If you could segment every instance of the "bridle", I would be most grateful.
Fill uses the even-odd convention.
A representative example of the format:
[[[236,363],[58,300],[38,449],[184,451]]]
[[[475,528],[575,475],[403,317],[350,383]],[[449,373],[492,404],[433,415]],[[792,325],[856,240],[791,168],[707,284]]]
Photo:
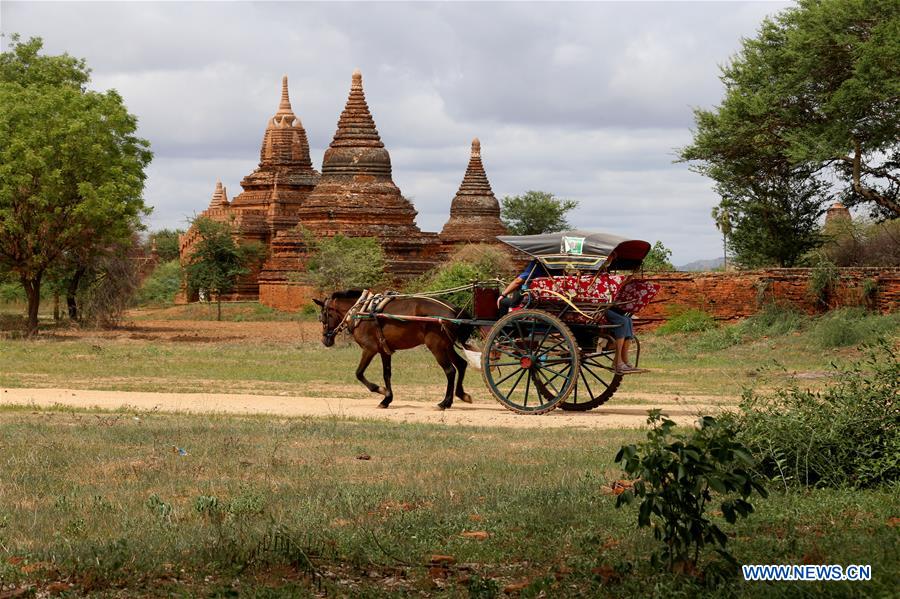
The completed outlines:
[[[322,311],[320,316],[320,320],[323,325],[323,338],[330,343],[341,332],[350,327],[352,331],[352,324],[354,317],[361,307],[366,298],[364,293],[346,313],[339,324],[329,332],[328,327],[328,315],[331,310],[339,314],[341,314],[329,304],[333,298],[326,299],[322,306]]]

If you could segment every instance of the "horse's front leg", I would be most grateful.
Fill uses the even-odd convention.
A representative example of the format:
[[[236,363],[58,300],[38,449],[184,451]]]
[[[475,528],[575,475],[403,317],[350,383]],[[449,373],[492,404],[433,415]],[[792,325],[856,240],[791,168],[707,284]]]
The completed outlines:
[[[439,364],[444,371],[447,378],[447,385],[444,399],[438,404],[438,408],[443,410],[451,407],[453,402],[454,383],[456,376],[456,369],[450,356],[447,350],[447,345],[439,335],[433,336],[426,336],[425,344],[432,353]]]
[[[393,395],[391,384],[391,354],[380,353],[383,369],[384,387],[383,389],[384,399],[380,402],[379,407],[383,408],[387,408],[392,401]]]
[[[363,348],[363,352],[358,366],[356,372],[356,378],[371,392],[384,394],[384,388],[369,381],[365,377],[365,372],[377,352],[367,348]]]

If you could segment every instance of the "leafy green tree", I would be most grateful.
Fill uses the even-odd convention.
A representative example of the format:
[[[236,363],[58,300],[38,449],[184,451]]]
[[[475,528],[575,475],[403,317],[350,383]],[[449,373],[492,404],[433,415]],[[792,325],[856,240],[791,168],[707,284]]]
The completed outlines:
[[[330,292],[347,289],[376,287],[384,282],[386,261],[383,249],[377,239],[363,237],[355,238],[338,235],[328,238],[315,238],[306,232],[307,247],[311,248],[310,257],[307,263],[307,272],[312,283],[321,291]]]
[[[661,241],[656,241],[648,253],[643,262],[643,267],[645,271],[663,272],[674,271],[675,267],[671,262],[672,251],[664,246]]]
[[[14,35],[8,52],[0,53],[0,263],[16,275],[26,291],[28,303],[27,332],[36,334],[42,282],[51,266],[65,259],[74,264],[89,258],[95,249],[129,237],[140,225],[140,217],[150,211],[143,202],[144,170],[152,158],[148,142],[135,136],[137,119],[128,113],[120,95],[113,90],[104,93],[86,90],[90,72],[84,61],[65,54],[58,56],[41,55],[42,42],[38,37],[23,43]]]
[[[571,225],[566,221],[566,214],[578,205],[577,201],[558,198],[551,193],[540,191],[528,191],[520,196],[508,196],[503,198],[501,204],[501,218],[510,235],[528,235],[555,232],[570,229]]]
[[[184,232],[183,230],[162,229],[151,233],[148,238],[148,249],[155,247],[160,262],[168,262],[178,259],[180,255],[179,238]]]
[[[900,8],[894,0],[799,0],[798,4],[763,22],[756,38],[745,39],[737,56],[721,70],[726,95],[715,110],[695,110],[696,129],[693,143],[681,151],[681,159],[695,162],[696,170],[732,187],[749,187],[774,173],[798,179],[835,179],[846,204],[865,203],[880,217],[900,217],[900,68]]]
[[[231,223],[215,221],[206,217],[197,217],[192,222],[192,227],[198,236],[198,240],[193,246],[191,252],[186,258],[184,270],[188,290],[191,294],[205,292],[215,296],[217,304],[217,320],[221,320],[221,305],[222,295],[232,291],[241,277],[250,273],[252,268],[263,256],[263,249],[258,242],[238,243],[235,239],[236,235]]]

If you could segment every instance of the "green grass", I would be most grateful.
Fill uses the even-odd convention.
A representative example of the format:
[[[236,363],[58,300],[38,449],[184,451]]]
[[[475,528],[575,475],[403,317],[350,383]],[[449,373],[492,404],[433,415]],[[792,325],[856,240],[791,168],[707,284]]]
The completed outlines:
[[[614,509],[615,498],[601,489],[620,475],[611,460],[619,445],[640,439],[639,431],[529,430],[448,427],[323,419],[296,419],[5,409],[0,410],[3,484],[0,488],[0,579],[6,584],[45,586],[58,580],[72,583],[74,593],[101,596],[225,596],[238,590],[248,596],[310,596],[310,584],[304,577],[307,557],[330,594],[464,596],[522,581],[531,585],[522,596],[767,596],[886,596],[898,583],[896,530],[887,524],[900,507],[896,488],[863,492],[821,491],[773,496],[757,503],[757,513],[732,529],[731,551],[742,563],[871,563],[875,577],[872,583],[731,584],[724,589],[708,590],[692,578],[653,573],[645,561],[654,542],[650,533],[636,530],[634,509]],[[434,554],[453,556],[455,564],[445,570],[428,568]],[[487,531],[486,540],[465,539],[466,531]]]

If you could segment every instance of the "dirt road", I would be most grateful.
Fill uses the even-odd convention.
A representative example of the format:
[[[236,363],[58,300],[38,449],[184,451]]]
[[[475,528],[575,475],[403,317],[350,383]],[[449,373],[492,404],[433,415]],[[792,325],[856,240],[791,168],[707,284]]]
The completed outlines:
[[[585,428],[636,428],[644,425],[649,408],[659,407],[676,422],[687,423],[694,421],[698,412],[713,413],[722,407],[699,403],[662,401],[656,406],[618,406],[613,403],[586,413],[563,412],[560,408],[543,416],[518,416],[494,402],[484,401],[473,404],[455,403],[451,409],[441,412],[433,404],[398,400],[388,409],[378,409],[376,398],[358,399],[318,397],[276,396],[242,394],[164,393],[53,389],[34,389],[0,388],[0,404],[68,408],[132,409],[136,411],[158,410],[168,412],[276,415],[290,417],[325,417],[375,419],[397,422],[428,423],[468,426],[490,426],[520,428],[580,427]]]

